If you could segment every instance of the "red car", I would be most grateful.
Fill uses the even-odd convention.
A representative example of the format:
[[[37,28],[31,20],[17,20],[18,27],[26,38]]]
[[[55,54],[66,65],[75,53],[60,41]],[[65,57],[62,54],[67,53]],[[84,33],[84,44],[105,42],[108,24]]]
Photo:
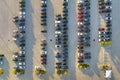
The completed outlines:
[[[85,45],[83,43],[79,42],[78,41],[77,45],[80,46]]]
[[[104,28],[99,28],[98,31],[104,31],[106,29]]]
[[[83,22],[83,19],[78,19],[78,22]]]
[[[80,11],[79,10],[78,15],[81,15],[85,13]]]
[[[85,29],[84,32],[86,32],[86,33],[91,31],[89,30],[91,29]]]
[[[78,56],[79,61],[80,60],[83,60],[84,59],[83,56]]]
[[[41,61],[44,62],[47,60],[44,58],[42,58]]]
[[[80,26],[80,24],[78,27],[79,29],[84,28],[84,26]]]
[[[80,50],[79,48],[78,53],[83,53],[85,51],[81,49]]]
[[[105,6],[99,6],[99,9],[105,9]]]
[[[84,9],[85,8],[79,7],[78,8],[79,12],[80,11]]]
[[[84,43],[84,47],[85,46],[89,47],[91,45],[88,43]]]
[[[111,12],[111,9],[107,9],[103,11],[105,12],[108,13],[106,12]]]
[[[78,19],[83,18],[83,17],[84,16],[80,15],[79,14]]]
[[[79,35],[78,38],[79,39],[84,38],[84,36]]]

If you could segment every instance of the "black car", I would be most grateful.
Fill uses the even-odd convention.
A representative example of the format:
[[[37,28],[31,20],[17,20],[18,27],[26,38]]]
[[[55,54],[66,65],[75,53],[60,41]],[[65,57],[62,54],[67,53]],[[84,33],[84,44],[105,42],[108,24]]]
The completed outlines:
[[[69,29],[66,27],[62,29],[65,30],[65,31]]]
[[[82,3],[78,3],[78,7],[83,7],[85,5]]]
[[[82,46],[78,46],[78,49],[84,49],[84,47]]]
[[[57,62],[56,65],[61,65],[63,63],[61,62]]]
[[[69,35],[66,34],[62,35],[62,37],[69,37],[67,36]]]
[[[83,9],[88,10],[90,9],[90,6],[88,6]]]
[[[88,2],[83,4],[85,5],[83,6],[90,6],[90,3]]]
[[[42,54],[41,57],[43,57],[43,58],[48,56],[46,54]]]
[[[42,12],[41,15],[47,15],[47,13],[46,12]]]
[[[48,24],[45,22],[43,22],[40,24],[46,26]]]
[[[41,18],[47,18],[47,16],[46,15],[42,15]]]
[[[90,59],[92,57],[89,55],[85,55],[84,58],[86,59]]]
[[[19,46],[25,46],[25,43],[20,43]]]
[[[25,19],[24,18],[20,18],[19,21],[21,22],[25,22]]]
[[[19,22],[19,26],[25,26],[25,22],[21,22],[20,24]]]
[[[68,40],[68,38],[64,38],[61,40],[66,41]]]
[[[0,57],[4,57],[4,54],[0,54]]]
[[[66,44],[64,44],[63,47],[68,47],[68,45]]]
[[[78,60],[78,63],[84,63],[84,60]]]
[[[68,66],[66,65],[62,67],[64,68],[62,69],[68,69]]]
[[[66,24],[61,25],[64,27],[65,27],[68,25]]]
[[[43,62],[40,64],[45,65],[47,64],[47,62]]]
[[[47,33],[47,30],[41,30],[42,33]]]
[[[45,4],[41,4],[41,7],[47,7],[47,5]]]
[[[25,8],[20,8],[20,10],[19,8],[20,12],[25,12]]]
[[[57,69],[61,69],[62,68],[61,65],[57,65],[56,68]]]
[[[25,3],[25,0],[20,0],[19,3],[23,3],[21,4]]]
[[[20,33],[24,34],[25,32],[25,30],[20,30]]]
[[[68,58],[68,55],[63,55],[63,57],[64,59]]]
[[[20,57],[19,56],[18,61],[24,62],[25,60],[25,58],[24,57]]]
[[[67,42],[65,41],[63,42],[61,43],[63,44],[67,44]]]
[[[20,4],[19,6],[22,8],[26,7],[25,6],[25,4]]]
[[[113,25],[111,23],[107,23],[106,26],[107,27],[111,27]]]

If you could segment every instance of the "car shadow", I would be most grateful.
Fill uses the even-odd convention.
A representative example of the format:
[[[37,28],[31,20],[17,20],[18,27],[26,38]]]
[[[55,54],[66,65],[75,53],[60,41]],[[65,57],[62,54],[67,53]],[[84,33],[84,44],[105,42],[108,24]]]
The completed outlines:
[[[9,80],[9,70],[10,68],[9,63],[6,57],[5,55],[3,58],[3,60],[4,64],[0,67],[4,69],[4,74],[0,76],[0,79],[3,80]],[[5,67],[4,65],[5,63]]]
[[[47,3],[47,27],[46,25],[47,33],[42,35],[46,36],[45,37],[47,41],[47,45],[48,43],[47,48],[48,53],[47,56],[48,56],[47,59],[47,64],[45,68],[46,68],[47,72],[46,74],[41,76],[40,79],[47,80],[52,79],[53,80],[54,78],[53,74],[54,76],[54,60],[55,62],[54,57],[54,41],[55,43],[54,38],[54,10],[53,5],[51,1],[52,0],[48,0]]]
[[[68,75],[64,76],[64,74],[61,78],[61,79],[66,80],[76,80],[76,47],[74,46],[77,46],[77,39],[76,41],[77,35],[77,31],[76,33],[77,29],[76,26],[77,26],[76,22],[77,22],[76,16],[77,18],[76,5],[76,1],[74,0],[69,0],[68,5]]]
[[[32,6],[31,0],[26,0],[26,23],[25,21],[26,25],[26,58],[25,56],[26,60],[26,65],[25,74],[20,76],[18,76],[20,80],[33,80],[33,48],[35,44],[36,38],[35,40],[33,29],[34,25],[33,27],[33,20],[31,19],[33,19],[32,15],[34,12]]]

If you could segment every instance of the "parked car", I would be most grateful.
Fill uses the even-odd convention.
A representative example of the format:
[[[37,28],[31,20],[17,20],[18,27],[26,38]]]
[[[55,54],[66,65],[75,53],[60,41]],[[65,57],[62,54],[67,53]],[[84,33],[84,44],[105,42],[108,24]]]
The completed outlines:
[[[47,33],[47,30],[41,30],[42,33]]]
[[[99,31],[104,31],[106,29],[104,28],[98,28]]]

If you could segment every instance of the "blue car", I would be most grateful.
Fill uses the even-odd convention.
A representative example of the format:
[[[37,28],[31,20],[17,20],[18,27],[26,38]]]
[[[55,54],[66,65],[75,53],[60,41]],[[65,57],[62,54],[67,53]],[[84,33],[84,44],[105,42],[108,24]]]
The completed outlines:
[[[63,52],[63,56],[65,54],[68,54],[68,52]]]
[[[90,39],[90,36],[86,36],[85,39]]]
[[[63,20],[62,22],[64,23],[68,23],[68,20]]]
[[[61,44],[61,41],[56,41],[56,44]]]
[[[48,10],[46,8],[42,8],[41,11],[46,12]]]
[[[112,32],[106,32],[107,36],[109,34],[112,34]]]
[[[62,57],[59,53],[58,55],[57,53],[56,58],[61,58]]]
[[[84,42],[84,40],[82,39],[78,39],[78,42]]]
[[[67,13],[68,11],[67,7],[66,9],[65,7],[63,10],[64,13]]]

